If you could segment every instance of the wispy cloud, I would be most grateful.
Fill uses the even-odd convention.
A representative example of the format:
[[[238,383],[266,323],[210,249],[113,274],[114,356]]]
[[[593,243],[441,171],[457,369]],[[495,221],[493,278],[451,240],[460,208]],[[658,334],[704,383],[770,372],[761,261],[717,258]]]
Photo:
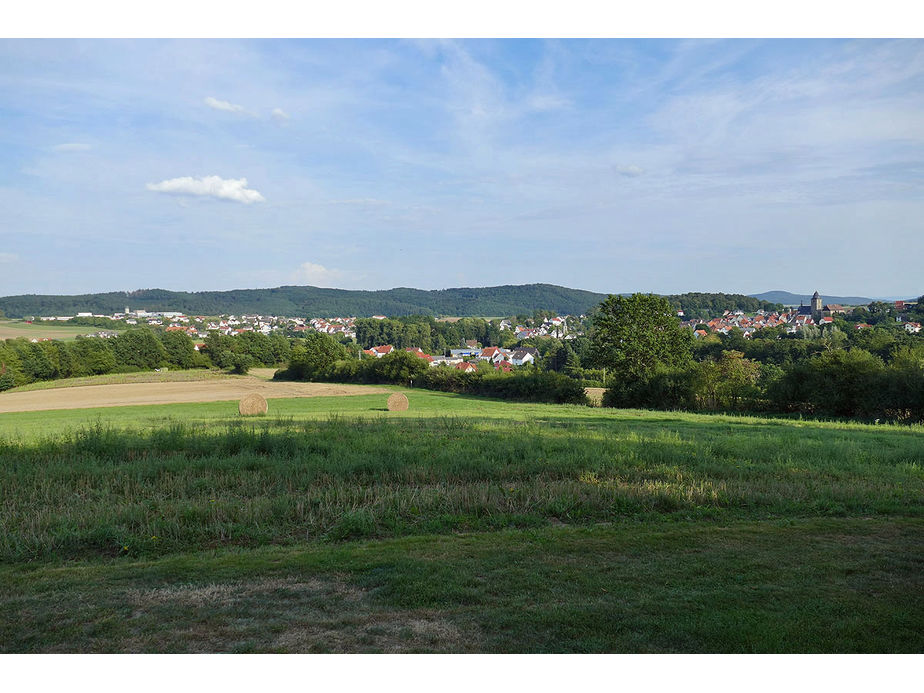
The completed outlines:
[[[280,108],[273,108],[271,115],[275,120],[284,122],[290,120],[290,115]]]
[[[334,205],[351,205],[360,206],[379,207],[388,206],[391,204],[389,201],[375,198],[351,198],[347,199],[337,199],[328,201],[327,204]]]
[[[91,145],[84,143],[63,143],[58,145],[53,146],[52,150],[56,152],[67,152],[86,151],[91,149]]]
[[[204,99],[204,103],[213,109],[230,112],[246,112],[246,110],[243,106],[231,103],[227,101],[220,100],[210,96]]]
[[[0,252],[0,264],[10,264],[15,263],[19,261],[19,257],[17,254]]]
[[[246,204],[265,201],[263,195],[255,190],[247,188],[248,182],[246,178],[234,179],[224,179],[214,175],[200,178],[182,177],[147,184],[146,188],[151,191],[182,195],[210,197],[239,202]]]

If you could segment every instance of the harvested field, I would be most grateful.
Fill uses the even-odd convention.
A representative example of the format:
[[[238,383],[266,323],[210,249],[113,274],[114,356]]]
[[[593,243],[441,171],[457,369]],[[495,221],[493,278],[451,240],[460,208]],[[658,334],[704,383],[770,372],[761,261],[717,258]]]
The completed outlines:
[[[257,393],[268,399],[273,398],[315,397],[375,394],[389,392],[384,389],[358,385],[342,385],[315,383],[266,381],[256,378],[236,378],[232,379],[185,382],[159,382],[100,385],[20,392],[0,393],[0,413],[64,409],[80,409],[87,408],[238,400],[249,393]]]

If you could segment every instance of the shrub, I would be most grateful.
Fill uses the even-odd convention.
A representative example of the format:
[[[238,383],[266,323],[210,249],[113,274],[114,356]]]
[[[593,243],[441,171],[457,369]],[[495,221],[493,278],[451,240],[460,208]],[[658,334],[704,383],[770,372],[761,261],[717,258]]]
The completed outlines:
[[[0,392],[13,388],[16,384],[15,379],[12,372],[8,371],[3,371],[0,375]]]

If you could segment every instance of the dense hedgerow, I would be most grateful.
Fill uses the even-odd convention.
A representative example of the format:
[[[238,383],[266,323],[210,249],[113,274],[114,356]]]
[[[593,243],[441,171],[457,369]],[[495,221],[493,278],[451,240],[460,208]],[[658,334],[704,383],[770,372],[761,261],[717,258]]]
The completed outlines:
[[[912,351],[896,356],[888,366],[879,358],[861,349],[835,349],[814,356],[805,361],[780,367],[743,358],[740,352],[724,352],[719,359],[696,362],[677,368],[660,367],[645,378],[612,384],[602,399],[605,406],[696,411],[759,411],[848,418],[889,420],[911,423],[924,421],[924,359]]]
[[[276,379],[375,384],[397,384],[449,392],[493,397],[528,402],[587,404],[583,383],[562,374],[529,369],[506,373],[477,372],[467,373],[445,366],[431,367],[428,362],[411,353],[400,351],[378,358],[368,358],[360,360],[332,359],[333,354],[305,356],[311,363],[300,361],[301,353],[293,351],[293,359],[288,368],[276,373]]]

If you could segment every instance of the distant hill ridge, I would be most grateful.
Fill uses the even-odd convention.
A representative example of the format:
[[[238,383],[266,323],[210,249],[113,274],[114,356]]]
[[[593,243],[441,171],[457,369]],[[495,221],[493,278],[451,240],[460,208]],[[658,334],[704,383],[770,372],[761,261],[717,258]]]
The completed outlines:
[[[776,290],[755,294],[751,294],[752,297],[775,303],[779,303],[789,306],[799,305],[801,302],[808,306],[814,291],[807,294],[796,294],[786,291]],[[876,300],[871,298],[851,296],[832,296],[820,294],[824,304],[837,304],[855,306],[866,305]]]
[[[365,317],[376,315],[396,316],[417,314],[455,316],[506,316],[532,314],[538,310],[550,310],[560,314],[583,315],[606,298],[605,294],[547,284],[530,284],[434,290],[403,288],[374,291],[331,289],[306,286],[287,286],[265,289],[244,289],[225,291],[180,292],[157,289],[77,295],[21,295],[0,298],[0,310],[9,318],[74,315],[78,312],[90,312],[107,315],[125,310],[178,311],[194,315],[242,314],[324,317],[346,316]],[[738,308],[748,311],[775,308],[773,304],[739,294],[690,293],[666,296],[676,306],[685,310],[688,316]]]

